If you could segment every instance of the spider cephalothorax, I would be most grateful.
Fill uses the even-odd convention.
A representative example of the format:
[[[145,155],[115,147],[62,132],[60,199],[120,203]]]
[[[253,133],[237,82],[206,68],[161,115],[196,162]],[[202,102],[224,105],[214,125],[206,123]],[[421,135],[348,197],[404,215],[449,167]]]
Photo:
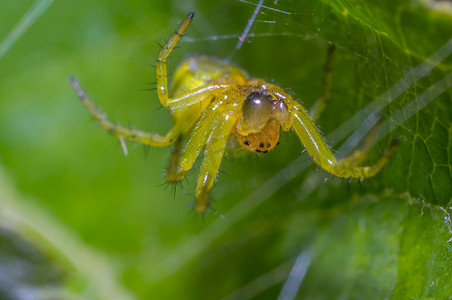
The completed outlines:
[[[175,72],[171,89],[168,91],[167,74],[167,58],[189,25],[194,15],[190,13],[167,44],[161,51],[156,63],[157,83],[157,93],[161,104],[169,110],[175,125],[165,136],[127,128],[111,122],[86,95],[75,78],[71,78],[72,84],[84,104],[105,130],[121,139],[126,139],[157,147],[167,146],[176,143],[166,175],[167,182],[181,182],[203,150],[204,156],[195,193],[196,200],[193,207],[197,213],[205,213],[209,206],[210,201],[209,192],[214,182],[222,160],[227,142],[231,138],[236,139],[245,150],[260,153],[264,153],[275,148],[279,142],[280,129],[288,132],[292,127],[313,160],[324,169],[335,176],[349,178],[367,178],[375,175],[385,165],[395,148],[395,142],[373,166],[361,166],[362,161],[366,158],[369,149],[361,149],[340,160],[336,159],[311,118],[303,107],[281,88],[259,79],[250,79],[244,70],[220,59],[206,56],[192,56],[182,62]],[[330,47],[326,70],[327,78],[331,77],[328,72],[331,68],[334,47]],[[319,115],[328,100],[326,96],[317,103],[315,116]],[[181,140],[187,141],[181,148]],[[325,95],[329,95],[329,87]]]
[[[242,115],[239,119],[233,131],[243,148],[250,151],[260,153],[266,153],[270,150],[274,149],[279,143],[280,127],[283,126],[283,130],[287,131],[290,127],[289,114],[287,106],[282,99],[278,99],[267,90],[268,84],[263,82],[257,82],[253,85],[240,88],[247,93],[242,105]],[[248,90],[254,90],[251,92]]]

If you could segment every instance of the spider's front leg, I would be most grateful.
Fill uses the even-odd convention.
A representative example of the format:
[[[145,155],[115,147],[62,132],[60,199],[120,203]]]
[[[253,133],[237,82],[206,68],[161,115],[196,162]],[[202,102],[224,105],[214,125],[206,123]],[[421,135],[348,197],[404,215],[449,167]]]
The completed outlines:
[[[221,93],[206,109],[197,123],[185,147],[179,157],[177,164],[170,166],[166,175],[168,182],[180,182],[191,168],[203,149],[205,148],[203,159],[195,193],[196,200],[193,206],[194,211],[199,214],[205,213],[209,207],[210,199],[209,192],[214,182],[222,160],[227,142],[232,129],[236,122],[239,115],[238,106],[233,103],[224,103],[227,98]]]
[[[186,173],[191,169],[195,161],[206,144],[210,134],[218,123],[220,116],[215,110],[212,110],[213,106],[209,105],[204,111],[197,122],[189,139],[184,149],[180,152],[176,146],[172,154],[170,163],[167,170],[166,179],[169,183],[176,183],[182,181],[185,177]]]
[[[304,108],[300,104],[293,100],[288,96],[286,103],[289,107],[291,124],[304,146],[315,162],[328,172],[336,176],[344,178],[360,178],[362,179],[369,178],[375,175],[382,169],[394,152],[398,142],[395,139],[388,148],[373,166],[362,166],[358,165],[368,156],[369,145],[366,145],[365,149],[358,150],[346,157],[338,161],[328,146],[312,120]]]
[[[220,119],[210,134],[208,139],[204,157],[197,183],[195,194],[196,200],[193,207],[195,212],[201,214],[205,213],[209,206],[210,200],[209,192],[213,185],[222,161],[226,145],[233,127],[238,117],[237,109],[229,109],[220,116]]]
[[[104,130],[117,137],[141,143],[149,146],[160,147],[168,146],[187,134],[196,122],[201,114],[195,110],[189,111],[189,108],[198,103],[202,108],[204,103],[208,103],[211,95],[222,92],[230,88],[233,83],[225,81],[219,81],[214,83],[202,85],[184,93],[180,94],[173,98],[169,98],[167,86],[167,58],[180,39],[183,33],[189,25],[194,15],[191,12],[182,23],[174,35],[161,51],[157,61],[157,87],[159,100],[163,106],[170,109],[174,112],[181,111],[187,111],[179,117],[175,119],[174,127],[164,136],[139,130],[131,129],[112,122],[108,118],[106,114],[101,111],[82,89],[79,82],[73,77],[70,78],[71,83],[82,102],[94,118],[97,120]]]
[[[367,178],[372,177],[382,169],[393,153],[399,141],[395,139],[377,162],[371,166],[359,166],[366,159],[375,140],[375,132],[371,132],[364,140],[364,144],[361,148],[356,150],[348,156],[338,161],[336,159],[324,141],[317,129],[311,125],[312,121],[316,121],[325,109],[331,100],[332,78],[332,70],[334,62],[335,47],[332,43],[328,49],[323,78],[322,83],[322,95],[314,104],[311,108],[310,112],[311,120],[302,106],[297,103],[293,104],[293,119],[292,124],[309,153],[317,163],[329,172],[340,177]],[[290,101],[294,102],[291,98]]]
[[[189,13],[177,30],[168,42],[163,48],[159,54],[156,65],[157,87],[157,91],[159,99],[161,103],[164,107],[168,107],[170,105],[168,103],[170,99],[168,95],[167,70],[167,61],[170,54],[181,38],[183,34],[190,24],[194,16],[194,12]]]

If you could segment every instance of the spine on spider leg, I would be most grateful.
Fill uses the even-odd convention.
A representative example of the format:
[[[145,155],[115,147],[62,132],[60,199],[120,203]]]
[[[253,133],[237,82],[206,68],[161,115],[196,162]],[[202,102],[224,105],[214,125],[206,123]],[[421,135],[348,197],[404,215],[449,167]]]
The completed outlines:
[[[168,101],[167,66],[167,60],[170,54],[181,38],[183,34],[190,24],[194,16],[194,12],[191,12],[184,20],[177,30],[168,42],[163,48],[160,53],[157,59],[156,67],[157,85],[158,96],[161,103],[164,107],[168,107]]]

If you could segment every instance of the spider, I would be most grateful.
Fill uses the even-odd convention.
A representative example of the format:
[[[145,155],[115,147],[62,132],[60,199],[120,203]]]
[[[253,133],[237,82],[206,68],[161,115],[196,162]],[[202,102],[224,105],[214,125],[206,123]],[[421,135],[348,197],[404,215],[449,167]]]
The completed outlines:
[[[337,160],[314,123],[320,113],[324,108],[329,97],[328,87],[324,95],[315,105],[315,112],[312,119],[305,109],[280,87],[260,79],[251,79],[245,71],[222,60],[206,56],[192,56],[183,61],[176,71],[171,89],[168,89],[167,74],[167,59],[194,17],[194,13],[190,13],[184,20],[158,56],[156,66],[157,92],[161,105],[170,110],[174,126],[165,136],[128,128],[112,122],[107,117],[84,92],[75,78],[71,76],[71,83],[83,103],[91,114],[107,132],[121,139],[126,139],[155,147],[163,147],[175,144],[166,175],[166,180],[170,183],[177,183],[183,180],[199,155],[204,149],[204,155],[196,187],[193,208],[196,213],[203,214],[208,210],[210,202],[209,192],[213,185],[229,139],[235,140],[244,150],[259,153],[267,153],[279,144],[280,129],[288,132],[292,127],[307,151],[314,161],[329,173],[338,177],[363,179],[371,177],[378,173],[387,162],[394,151],[395,142],[390,146],[373,166],[361,166],[360,163],[367,157],[368,149],[356,151],[347,157]],[[334,48],[330,47],[326,68],[327,80],[330,73]],[[181,144],[183,139],[187,140],[182,150]]]

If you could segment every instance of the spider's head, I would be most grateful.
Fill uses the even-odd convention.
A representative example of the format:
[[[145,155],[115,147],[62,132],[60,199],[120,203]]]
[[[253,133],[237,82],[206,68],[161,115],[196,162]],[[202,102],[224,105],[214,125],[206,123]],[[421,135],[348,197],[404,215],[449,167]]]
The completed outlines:
[[[289,117],[287,106],[282,99],[278,99],[267,91],[252,91],[245,98],[242,108],[242,117],[239,121],[236,127],[236,131],[238,139],[243,148],[247,150],[259,153],[266,153],[274,148],[279,144],[280,126],[288,123]]]

